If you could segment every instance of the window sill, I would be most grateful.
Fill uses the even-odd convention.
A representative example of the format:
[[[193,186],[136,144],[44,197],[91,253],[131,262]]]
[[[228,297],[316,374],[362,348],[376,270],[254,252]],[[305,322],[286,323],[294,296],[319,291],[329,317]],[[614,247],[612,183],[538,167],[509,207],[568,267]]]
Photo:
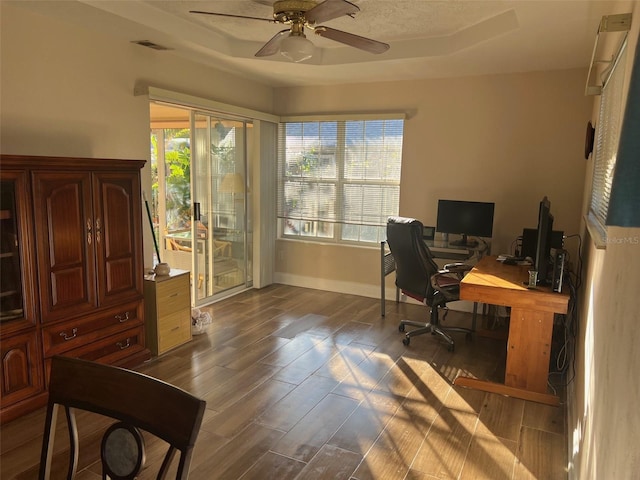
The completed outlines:
[[[357,248],[374,249],[378,250],[380,248],[379,243],[355,243],[339,242],[331,240],[317,240],[307,239],[303,237],[296,237],[284,236],[280,235],[277,240],[286,242],[290,242],[301,243],[311,246],[331,246],[338,247]]]

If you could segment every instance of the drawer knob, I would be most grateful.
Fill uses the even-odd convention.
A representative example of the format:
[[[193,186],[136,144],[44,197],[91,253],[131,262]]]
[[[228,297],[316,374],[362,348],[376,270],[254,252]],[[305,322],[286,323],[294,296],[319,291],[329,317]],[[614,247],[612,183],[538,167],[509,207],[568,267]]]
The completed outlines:
[[[130,338],[128,338],[127,337],[126,342],[117,342],[116,345],[121,349],[119,350],[123,350],[130,347],[131,346],[130,342]]]
[[[128,311],[123,314],[119,314],[114,317],[121,323],[125,322],[129,320],[129,313]]]
[[[71,335],[68,335],[67,332],[64,331],[59,334],[64,340],[65,341],[67,341],[77,337],[77,328],[73,328],[71,332]]]

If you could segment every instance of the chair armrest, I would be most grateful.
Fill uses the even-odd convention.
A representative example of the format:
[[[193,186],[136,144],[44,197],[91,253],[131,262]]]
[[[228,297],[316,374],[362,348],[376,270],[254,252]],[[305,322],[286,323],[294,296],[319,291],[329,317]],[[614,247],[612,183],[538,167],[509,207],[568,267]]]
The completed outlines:
[[[451,263],[444,265],[443,272],[453,273],[458,274],[464,274],[471,270],[473,266],[463,263],[458,262],[454,263]]]
[[[440,273],[436,274],[431,277],[431,283],[434,288],[438,289],[455,286],[459,285],[460,279],[456,276],[451,276],[446,273]]]

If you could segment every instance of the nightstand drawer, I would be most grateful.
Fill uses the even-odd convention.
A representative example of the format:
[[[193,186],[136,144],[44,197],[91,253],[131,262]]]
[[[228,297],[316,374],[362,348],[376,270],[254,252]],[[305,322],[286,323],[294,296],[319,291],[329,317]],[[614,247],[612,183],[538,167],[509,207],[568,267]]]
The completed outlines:
[[[188,277],[177,277],[170,280],[156,283],[156,300],[158,310],[165,314],[169,314],[185,310],[185,306],[190,309],[190,291]]]
[[[178,312],[174,314],[165,316],[158,321],[158,355],[185,343],[191,340],[191,319],[189,313]]]

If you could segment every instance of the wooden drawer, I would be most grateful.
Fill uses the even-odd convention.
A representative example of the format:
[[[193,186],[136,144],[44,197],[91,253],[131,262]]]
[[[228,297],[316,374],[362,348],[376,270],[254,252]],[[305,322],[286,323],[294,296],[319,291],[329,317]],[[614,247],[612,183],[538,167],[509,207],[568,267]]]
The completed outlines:
[[[144,343],[144,327],[140,326],[105,338],[101,340],[78,348],[65,353],[65,356],[84,359],[106,364],[118,365],[124,363],[127,357],[141,353],[145,350]],[[46,359],[47,375],[50,370],[51,359]]]
[[[126,368],[134,368],[149,359],[148,351],[144,344],[144,327],[140,326],[121,333],[107,337],[97,342],[87,345],[65,352],[65,356],[84,359],[94,361],[105,364],[120,366]],[[45,361],[46,384],[49,385],[52,358],[47,358]]]
[[[142,300],[128,304],[64,322],[49,326],[43,329],[43,338],[44,354],[46,358],[59,354],[101,339],[138,325],[142,325],[144,318],[144,305]]]
[[[189,311],[186,312],[182,311],[168,315],[164,315],[158,319],[158,354],[161,354],[169,350],[185,343],[191,340],[191,320]]]
[[[185,308],[190,308],[190,287],[187,275],[175,277],[169,280],[156,283],[156,299],[158,311],[165,315],[171,314],[177,312],[183,312]]]

